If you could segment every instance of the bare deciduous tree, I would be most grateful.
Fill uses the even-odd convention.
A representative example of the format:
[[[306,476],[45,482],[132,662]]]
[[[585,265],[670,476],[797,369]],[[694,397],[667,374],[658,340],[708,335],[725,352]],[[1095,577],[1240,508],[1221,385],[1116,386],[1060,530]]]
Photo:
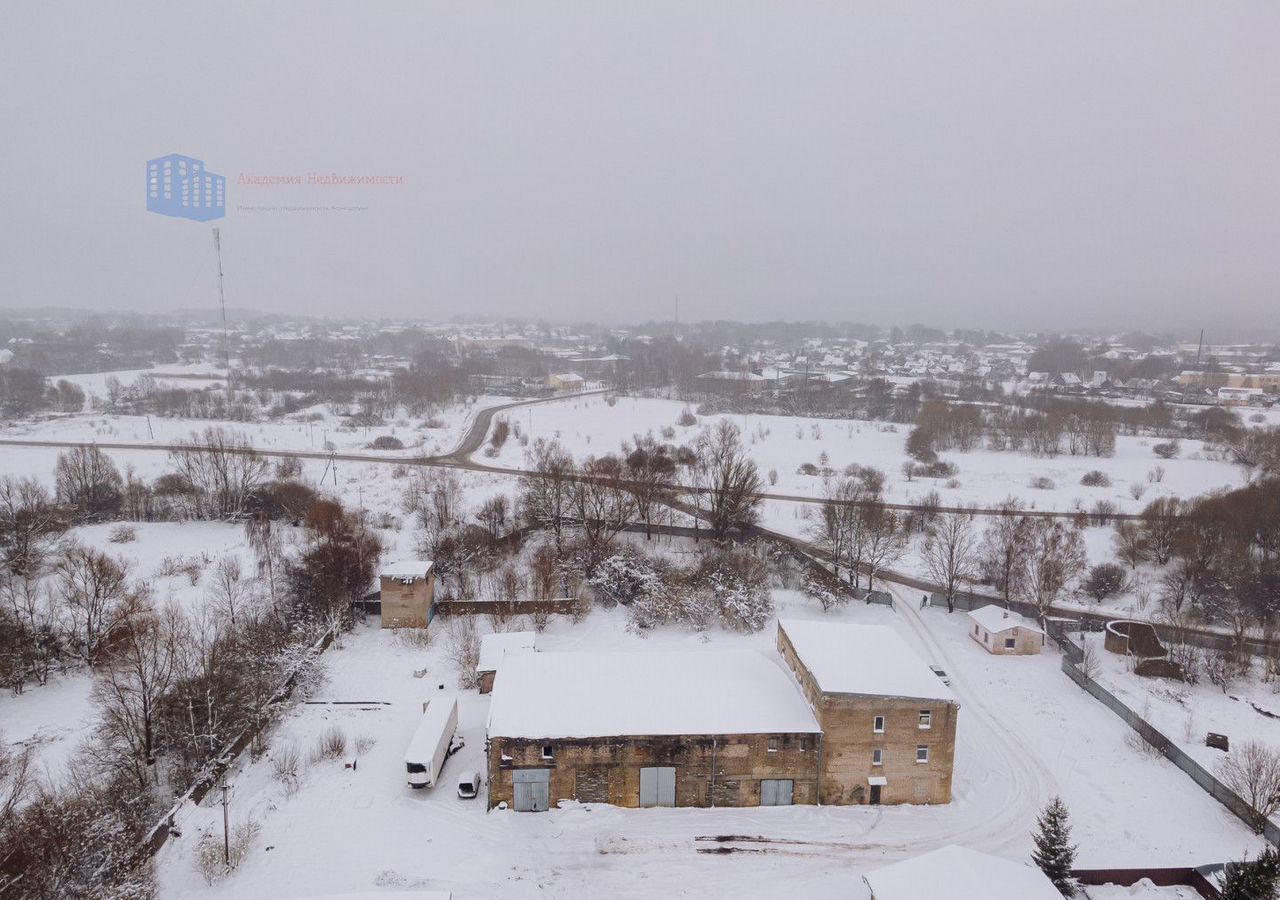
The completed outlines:
[[[1253,826],[1256,832],[1261,833],[1266,823],[1280,808],[1280,750],[1257,741],[1250,741],[1232,748],[1230,754],[1219,761],[1217,767],[1217,774],[1224,784],[1238,795],[1248,804],[1254,815]]]
[[[626,486],[632,497],[637,515],[646,527],[646,539],[652,539],[652,529],[656,516],[665,508],[661,501],[668,494],[675,477],[675,463],[664,446],[657,442],[651,433],[644,436],[636,436],[633,447],[623,446]]]
[[[874,590],[874,577],[882,569],[894,563],[904,555],[908,546],[908,534],[901,516],[892,510],[878,505],[859,508],[864,535],[863,554],[868,576],[868,590]]]
[[[198,514],[205,518],[220,519],[233,517],[241,513],[254,490],[262,484],[269,471],[267,460],[256,452],[248,438],[242,434],[219,427],[210,427],[198,434],[193,433],[190,439],[176,441],[169,455],[179,476],[195,490],[199,499]]]
[[[701,433],[697,444],[699,484],[712,536],[721,540],[730,533],[753,525],[758,517],[759,495],[762,485],[754,462],[742,445],[740,432],[736,425],[726,419],[721,419],[714,428]]]
[[[1026,520],[1019,515],[1021,504],[1016,498],[1009,497],[1000,506],[1000,515],[992,518],[984,530],[980,551],[980,563],[983,574],[1003,595],[1006,607],[1012,598],[1025,555],[1025,540]]]
[[[96,446],[74,448],[59,455],[55,472],[56,495],[59,502],[71,510],[77,522],[96,521],[113,517],[118,514],[123,502],[123,480],[111,459]]]
[[[609,554],[615,538],[630,522],[635,509],[634,499],[623,484],[623,462],[616,457],[609,455],[599,458],[589,458],[583,464],[579,473],[580,479],[572,485],[575,514],[582,529],[586,554],[586,574],[591,574],[597,564]]]
[[[923,558],[927,570],[932,578],[943,586],[946,597],[948,612],[955,612],[955,594],[961,584],[972,580],[977,575],[977,540],[971,516],[959,513],[939,515],[931,525],[923,545]]]
[[[573,510],[573,481],[577,468],[572,457],[555,441],[540,439],[535,442],[529,457],[530,474],[524,477],[522,483],[522,506],[525,518],[532,524],[550,530],[553,536],[558,554],[563,555],[565,525]]]
[[[178,659],[177,646],[182,627],[180,613],[161,615],[150,609],[139,609],[119,628],[111,658],[98,672],[93,689],[93,698],[99,709],[100,719],[94,742],[98,759],[135,778],[140,789],[145,789],[158,744],[157,724],[160,705],[176,678]]]
[[[1061,521],[1047,518],[1029,518],[1026,530],[1026,552],[1020,574],[1018,593],[1037,607],[1042,620],[1069,585],[1083,570],[1087,560],[1083,538],[1078,529]]]
[[[54,567],[54,587],[65,629],[69,637],[72,650],[92,666],[98,662],[106,642],[128,618],[138,605],[139,597],[129,584],[127,568],[123,563],[91,548],[74,543],[65,548]]]

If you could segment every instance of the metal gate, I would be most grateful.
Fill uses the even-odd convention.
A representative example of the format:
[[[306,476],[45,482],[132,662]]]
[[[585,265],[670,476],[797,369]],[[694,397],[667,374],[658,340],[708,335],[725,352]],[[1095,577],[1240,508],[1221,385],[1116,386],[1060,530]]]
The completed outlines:
[[[524,769],[512,771],[514,807],[516,811],[546,811],[549,807],[549,769]]]
[[[772,806],[793,805],[793,779],[761,779],[760,784],[760,806]]]
[[[640,807],[675,807],[675,767],[646,767],[640,769]]]

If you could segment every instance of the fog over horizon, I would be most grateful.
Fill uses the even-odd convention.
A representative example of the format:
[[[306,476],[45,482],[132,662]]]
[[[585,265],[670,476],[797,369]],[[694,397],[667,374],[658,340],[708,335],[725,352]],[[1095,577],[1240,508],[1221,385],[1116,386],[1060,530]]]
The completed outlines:
[[[1270,2],[988,3],[534,3],[10,4],[0,11],[0,106],[5,112],[0,199],[0,309],[57,307],[158,312],[217,304],[211,227],[221,228],[228,306],[286,315],[641,321],[679,319],[828,320],[1000,329],[1093,329],[1274,334],[1280,285],[1280,5]],[[227,179],[226,218],[201,223],[146,212],[146,160],[172,153],[190,155]],[[330,176],[378,176],[382,184],[325,184]]]

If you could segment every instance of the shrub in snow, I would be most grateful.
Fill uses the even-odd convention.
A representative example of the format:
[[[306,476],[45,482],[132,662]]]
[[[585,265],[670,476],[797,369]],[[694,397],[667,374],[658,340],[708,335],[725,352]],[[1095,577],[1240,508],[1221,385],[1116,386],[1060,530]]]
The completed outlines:
[[[273,776],[282,783],[287,794],[291,795],[297,791],[301,769],[301,755],[296,745],[287,744],[273,751],[271,755],[271,765]]]
[[[1053,490],[1056,486],[1055,482],[1050,478],[1046,476],[1038,476],[1032,478],[1029,482],[1029,487],[1033,489],[1044,490]]]
[[[1102,563],[1091,568],[1084,584],[1084,591],[1095,600],[1099,602],[1122,591],[1126,581],[1126,573],[1122,567],[1113,563]]]
[[[768,481],[771,486],[776,486],[778,479],[778,473],[776,469],[770,469],[768,473]]]
[[[339,758],[345,754],[347,745],[347,738],[344,730],[336,726],[331,726],[321,734],[310,758],[313,763],[328,759],[334,759]]]
[[[136,538],[136,529],[128,525],[121,524],[113,527],[109,533],[108,540],[113,543],[126,543],[133,542]]]
[[[684,427],[688,427],[696,425],[698,420],[692,411],[687,406],[681,412],[677,420],[677,425]]]
[[[232,829],[228,844],[224,847],[223,836],[215,831],[210,831],[201,838],[196,849],[196,865],[208,884],[213,884],[225,877],[237,868],[243,861],[260,829],[260,824],[252,820],[247,820],[238,824]]]
[[[830,576],[824,577],[810,568],[805,574],[802,585],[803,592],[808,596],[819,601],[825,612],[848,602],[850,595],[835,583],[835,579]]]
[[[1093,470],[1084,474],[1079,483],[1084,486],[1095,487],[1107,487],[1111,486],[1111,479],[1103,472],[1099,470]]]
[[[1101,526],[1107,525],[1110,521],[1119,511],[1117,506],[1113,501],[1107,500],[1099,500],[1094,505],[1090,515],[1091,520],[1094,525]]]
[[[1129,492],[1131,497],[1135,500],[1140,500],[1146,492],[1146,486],[1138,482],[1135,482],[1130,485]]]
[[[374,736],[367,734],[360,734],[354,740],[354,748],[357,754],[362,755],[367,754],[376,744],[377,740]]]
[[[725,550],[706,556],[695,577],[696,587],[703,591],[710,591],[714,596],[721,623],[729,629],[745,632],[755,632],[762,629],[773,613],[772,597],[767,585],[767,572],[762,562],[748,552]]]
[[[1155,444],[1152,449],[1157,456],[1163,459],[1171,459],[1177,457],[1180,451],[1180,446],[1179,441],[1174,441],[1164,442]]]
[[[936,478],[950,478],[956,475],[959,471],[957,465],[947,461],[939,460],[924,466],[924,471],[920,473],[927,477]]]
[[[609,607],[619,604],[628,606],[644,596],[658,592],[664,587],[662,573],[655,561],[629,547],[624,547],[600,563],[588,581],[594,590],[598,599]]]
[[[664,426],[661,430],[661,434],[664,439],[669,440],[674,439],[676,433],[674,427],[670,426]]]
[[[815,476],[819,474],[819,469],[815,464],[806,462],[799,467],[797,471],[798,474],[809,476]]]
[[[404,445],[400,439],[392,435],[380,435],[367,445],[369,449],[378,450],[398,450],[403,449]]]
[[[1147,478],[1149,483],[1162,483],[1166,474],[1163,466],[1157,466],[1149,471]]]

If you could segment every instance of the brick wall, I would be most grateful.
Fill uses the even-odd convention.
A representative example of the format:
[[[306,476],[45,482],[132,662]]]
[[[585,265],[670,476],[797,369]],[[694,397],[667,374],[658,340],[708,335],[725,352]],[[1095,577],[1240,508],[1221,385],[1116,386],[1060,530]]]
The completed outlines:
[[[513,802],[512,770],[523,768],[550,768],[550,805],[564,799],[586,802],[604,802],[623,807],[638,807],[641,767],[672,766],[676,769],[676,806],[710,806],[713,782],[716,806],[754,806],[760,803],[760,779],[792,779],[794,804],[814,803],[815,794],[818,736],[805,734],[632,737],[537,741],[491,738],[488,752],[489,806]],[[544,744],[553,747],[553,759],[543,759]],[[769,749],[771,736],[777,749]]]

